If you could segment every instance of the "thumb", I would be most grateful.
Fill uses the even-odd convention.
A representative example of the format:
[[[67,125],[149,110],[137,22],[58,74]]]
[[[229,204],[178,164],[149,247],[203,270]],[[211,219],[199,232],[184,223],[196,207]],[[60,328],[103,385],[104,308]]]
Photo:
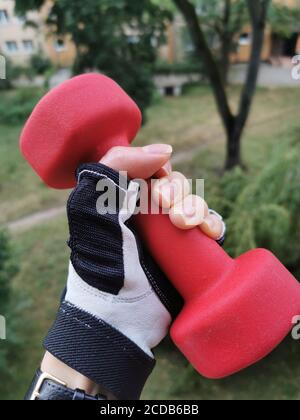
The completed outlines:
[[[104,156],[100,162],[101,163],[115,170],[120,171],[127,172],[129,178],[133,179],[137,178],[142,179],[147,179],[158,173],[162,167],[167,166],[173,151],[171,146],[164,144],[154,144],[143,147],[117,147],[113,148]]]

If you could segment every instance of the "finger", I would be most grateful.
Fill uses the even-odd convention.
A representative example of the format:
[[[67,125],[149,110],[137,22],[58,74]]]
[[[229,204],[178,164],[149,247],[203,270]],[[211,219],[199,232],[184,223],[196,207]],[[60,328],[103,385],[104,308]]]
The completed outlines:
[[[171,175],[172,171],[172,165],[170,161],[168,161],[155,175],[154,173],[154,178],[160,179],[161,178],[166,177]]]
[[[204,220],[200,226],[199,226],[203,233],[204,233],[211,238],[215,240],[219,240],[223,236],[224,226],[223,221],[217,216],[213,214],[209,214]]]
[[[169,209],[177,203],[183,200],[190,192],[190,185],[188,181],[185,176],[178,172],[172,172],[168,177],[164,177],[154,182],[152,189],[152,197],[155,204],[164,209]]]
[[[203,221],[208,214],[208,207],[205,201],[201,197],[194,195],[188,195],[188,196],[171,208],[169,214],[171,222],[177,227],[185,230],[192,229],[204,222]]]
[[[147,179],[151,177],[169,162],[173,151],[171,146],[164,144],[156,144],[148,146],[136,148],[130,147],[117,147],[113,148],[104,156],[100,162],[113,169],[120,171],[127,172],[130,179],[135,179],[137,178],[142,179]]]

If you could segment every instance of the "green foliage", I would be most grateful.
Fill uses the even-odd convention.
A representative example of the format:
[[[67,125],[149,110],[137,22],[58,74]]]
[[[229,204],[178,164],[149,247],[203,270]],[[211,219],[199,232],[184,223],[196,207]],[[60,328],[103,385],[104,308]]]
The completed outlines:
[[[173,74],[180,74],[178,75],[184,74],[199,73],[200,70],[201,72],[201,63],[191,62],[186,61],[178,63],[171,64],[167,62],[160,61],[159,60],[155,66],[155,73],[158,74],[168,75]]]
[[[51,68],[52,66],[51,61],[47,58],[41,53],[32,56],[30,62],[30,66],[33,72],[38,75],[43,75],[48,72]]]
[[[10,89],[14,87],[14,81],[22,77],[24,77],[28,79],[28,80],[32,80],[33,76],[35,76],[37,73],[34,68],[27,66],[14,65],[9,59],[6,62],[6,79],[4,80],[0,80],[0,90],[5,90]]]
[[[28,88],[23,88],[11,93],[10,95],[6,95],[3,101],[0,101],[0,124],[4,124],[11,125],[22,123],[28,118],[32,111],[32,110],[40,98],[41,93],[38,89]]]
[[[117,81],[135,100],[143,111],[151,104],[153,89],[152,79],[157,46],[163,37],[166,19],[170,17],[170,13],[165,11],[159,4],[155,4],[150,0],[91,0],[87,0],[83,3],[79,0],[56,0],[49,14],[48,21],[57,34],[71,34],[77,49],[78,53],[74,68],[76,74],[91,70],[98,70],[108,75]],[[19,11],[24,11],[40,5],[40,1],[36,2],[20,0],[16,3]]]
[[[264,247],[272,250],[288,267],[297,269],[300,265],[300,221],[299,217],[300,203],[300,164],[299,160],[300,152],[300,141],[298,137],[296,139],[277,148],[271,157],[269,162],[259,176],[249,180],[246,186],[242,176],[239,181],[236,172],[228,175],[222,184],[227,186],[221,191],[225,198],[225,202],[231,203],[231,211],[228,220],[228,228],[229,232],[227,246],[232,255],[237,256],[250,249],[258,247]]]
[[[8,58],[6,61],[6,79],[4,80],[0,80],[0,90],[4,90],[9,89],[13,87],[13,80],[17,79],[18,78],[22,75],[24,71],[23,67],[13,65],[11,61]]]
[[[13,278],[16,274],[18,270],[13,257],[13,251],[10,244],[7,234],[0,230],[0,315],[5,316],[7,322],[11,325],[13,324],[12,318],[11,290],[11,282]],[[12,331],[10,329],[10,338],[9,342],[0,342],[0,374],[4,374],[9,373],[7,363],[7,358],[10,350],[11,350],[10,346],[15,344],[15,338]]]
[[[237,0],[229,2],[222,0],[212,0],[208,1],[204,0],[194,0],[193,2],[196,7],[201,25],[210,45],[213,45],[213,51],[219,61],[224,57],[224,53],[227,54],[227,61],[229,58],[229,54],[234,51],[235,51],[238,45],[238,39],[237,35],[241,32],[244,25],[250,20],[247,12],[247,8],[245,0]],[[185,36],[189,40],[187,41],[190,45],[190,36],[187,32]]]
[[[247,10],[246,4],[244,0],[231,1],[230,10],[226,21],[224,18],[225,14],[224,14],[226,3],[224,0],[212,0],[208,1],[204,0],[195,0],[194,2],[199,12],[199,18],[201,22],[206,28],[208,30],[213,30],[214,34],[219,35],[225,31],[229,34],[233,35],[239,32],[242,28],[244,24],[248,21]]]
[[[11,262],[11,250],[7,235],[2,231],[0,231],[0,313],[5,314],[7,308],[9,303],[10,291],[10,281],[15,273],[15,268]]]
[[[245,24],[249,22],[249,17],[245,0],[230,1],[230,8],[227,15],[225,11],[226,3],[229,4],[224,0],[194,0],[193,3],[197,7],[200,23],[210,43],[214,45],[214,52],[218,58],[222,57],[224,47],[224,43],[229,42],[230,46],[228,49],[228,53],[236,51],[238,44],[238,36],[242,31]],[[298,2],[294,8],[272,2],[269,8],[268,17],[268,22],[272,28],[273,32],[281,36],[287,37],[300,30],[300,6]],[[190,39],[189,34],[185,34],[188,38],[185,43],[190,43]],[[217,38],[218,42],[214,42]]]
[[[272,3],[269,10],[269,14],[268,19],[272,27],[273,32],[281,36],[285,37],[289,37],[295,32],[299,32],[300,28],[300,5],[298,0],[295,8],[291,8],[283,5]]]
[[[39,9],[42,7],[45,2],[44,0],[18,0],[15,2],[16,6],[16,12],[20,15],[25,15],[27,11]]]

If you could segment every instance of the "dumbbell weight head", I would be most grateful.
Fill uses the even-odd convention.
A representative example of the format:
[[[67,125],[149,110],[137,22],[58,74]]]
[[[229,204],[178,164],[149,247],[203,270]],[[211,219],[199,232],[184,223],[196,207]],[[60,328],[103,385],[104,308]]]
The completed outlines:
[[[103,75],[94,74],[75,77],[54,89],[40,101],[27,122],[21,136],[20,147],[25,158],[46,184],[52,188],[63,189],[74,187],[76,183],[75,173],[79,163],[98,162],[108,150],[115,146],[128,146],[134,139],[141,126],[142,117],[139,109],[132,99],[111,79]]]

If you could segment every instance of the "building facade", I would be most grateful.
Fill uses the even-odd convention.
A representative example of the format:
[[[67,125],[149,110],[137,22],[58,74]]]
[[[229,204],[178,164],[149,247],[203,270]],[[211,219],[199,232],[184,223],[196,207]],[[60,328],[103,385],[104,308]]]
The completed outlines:
[[[265,37],[261,57],[263,61],[272,61],[278,59],[281,57],[292,57],[300,52],[300,34],[295,30],[294,34],[293,32],[290,37],[285,38],[273,32],[269,26],[265,33]],[[232,62],[246,62],[250,60],[252,37],[251,26],[247,24],[243,29],[238,41],[238,47],[236,53],[232,55]],[[300,7],[300,0],[273,0],[279,4],[291,8]]]
[[[76,53],[75,48],[70,39],[70,37],[58,38],[52,35],[49,31],[45,22],[50,5],[50,2],[43,7],[40,12],[29,12],[25,18],[35,25],[25,25],[25,20],[17,16],[14,11],[15,3],[13,0],[0,0],[0,53],[10,60],[14,65],[26,66],[33,55],[38,54],[42,54],[50,59],[52,63],[60,67],[67,67],[72,65]]]
[[[173,23],[169,26],[167,33],[167,43],[161,50],[161,57],[171,63],[175,63],[182,60],[183,58],[193,50],[193,46],[189,43],[187,35],[184,35],[187,31],[185,23],[181,17],[177,16]],[[272,61],[277,58],[284,57],[291,57],[299,53],[300,53],[300,34],[295,31],[289,38],[284,38],[272,32],[271,28],[267,26],[261,57],[263,61]],[[237,40],[237,48],[231,57],[231,61],[234,63],[248,62],[251,54],[252,36],[251,25],[246,25],[238,36]],[[273,1],[290,8],[300,7],[300,0],[273,0]]]
[[[53,64],[59,67],[70,67],[73,63],[76,56],[76,49],[72,41],[70,36],[62,37],[56,37],[50,33],[48,28],[45,22],[51,5],[51,0],[47,1],[44,7],[38,12],[31,12],[27,14],[26,19],[34,23],[34,27],[25,25],[25,20],[17,16],[14,12],[15,0],[0,0],[0,53],[17,65],[24,65],[28,64],[30,57],[35,54],[42,54],[50,59]],[[183,61],[187,55],[191,53],[193,49],[188,40],[189,37],[182,35],[188,33],[183,19],[178,15],[168,27],[166,34],[167,43],[159,48],[158,54],[160,59],[167,62],[172,63]],[[296,31],[290,38],[285,39],[273,33],[270,28],[267,28],[262,53],[262,60],[267,61],[271,61],[277,57],[286,56],[290,57],[300,52],[300,36]],[[251,44],[252,40],[251,25],[246,25],[237,40],[237,48],[236,52],[232,54],[231,59],[233,63],[248,61],[251,53]],[[299,6],[300,0],[273,0],[289,7]]]

